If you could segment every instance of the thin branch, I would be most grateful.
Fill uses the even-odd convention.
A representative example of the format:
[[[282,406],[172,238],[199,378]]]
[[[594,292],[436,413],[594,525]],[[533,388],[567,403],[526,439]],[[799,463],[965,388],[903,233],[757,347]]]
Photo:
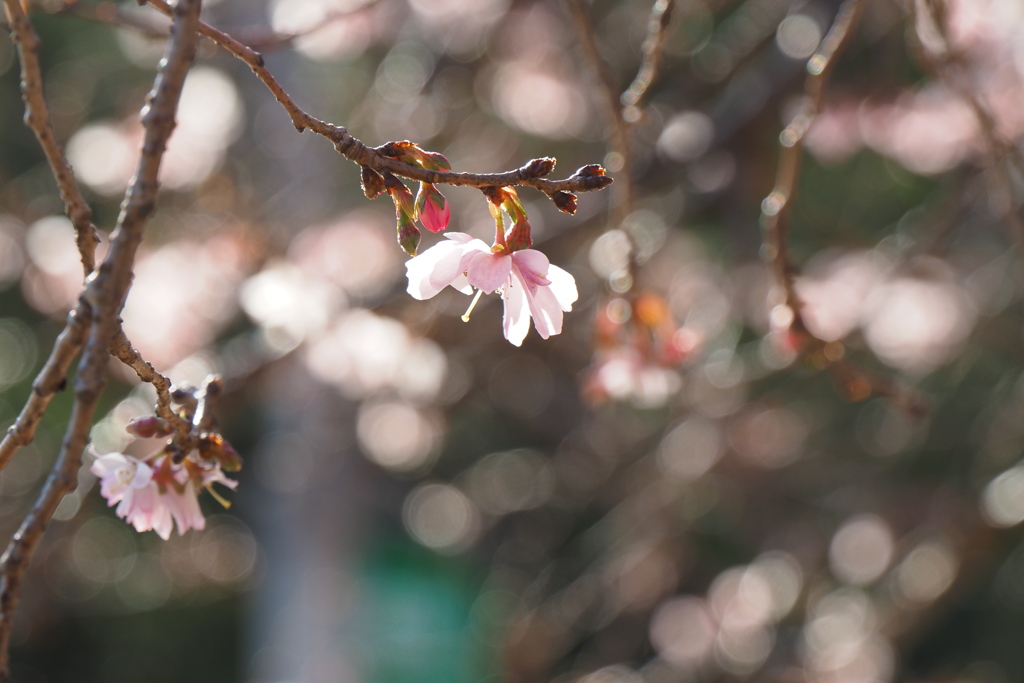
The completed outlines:
[[[39,57],[40,42],[19,0],[4,0],[5,10],[11,29],[12,38],[17,46],[21,64],[21,90],[26,109],[24,122],[36,136],[50,166],[65,206],[65,212],[75,228],[77,243],[85,275],[89,275],[95,267],[95,251],[99,240],[96,229],[92,222],[92,212],[76,183],[70,166],[65,158],[54,133],[44,93]]]
[[[772,268],[784,292],[784,302],[793,316],[790,328],[799,338],[804,352],[812,364],[822,369],[828,369],[841,392],[852,400],[859,401],[875,395],[886,398],[912,415],[921,416],[927,411],[927,402],[915,392],[887,378],[863,370],[845,359],[845,348],[841,342],[821,340],[807,329],[802,313],[802,303],[795,289],[795,267],[791,259],[787,239],[792,206],[796,191],[803,151],[803,139],[822,107],[824,91],[839,54],[847,46],[864,5],[863,0],[845,0],[838,12],[832,26],[816,52],[807,63],[808,74],[803,105],[780,135],[780,157],[775,187],[762,203],[761,225],[763,232],[762,256]]]
[[[14,423],[7,431],[0,443],[0,471],[4,468],[19,449],[31,443],[53,397],[65,387],[68,370],[86,341],[88,328],[88,308],[80,307],[70,312],[66,327],[57,338],[48,360],[38,374],[32,385],[32,393]],[[83,317],[82,309],[86,311]]]
[[[145,134],[138,165],[128,190],[108,254],[94,277],[90,279],[82,296],[80,306],[87,304],[92,312],[90,332],[75,383],[76,400],[58,459],[36,502],[0,559],[0,681],[9,677],[9,645],[13,615],[19,599],[21,583],[28,564],[55,510],[65,495],[74,489],[96,404],[104,384],[104,371],[109,355],[108,349],[120,324],[119,313],[129,289],[135,255],[142,238],[143,228],[154,207],[158,187],[157,175],[166,145],[175,125],[175,114],[185,76],[195,54],[200,0],[178,0],[174,10],[174,26],[167,51],[142,115]]]
[[[621,157],[622,167],[620,171],[621,181],[613,190],[612,213],[611,224],[617,228],[632,211],[633,197],[633,181],[631,171],[631,149],[629,131],[629,125],[624,117],[621,100],[616,80],[607,62],[602,56],[598,45],[593,27],[581,0],[566,0],[573,23],[588,64],[595,74],[603,110],[610,127],[610,151],[618,153]]]
[[[643,55],[643,60],[633,81],[622,94],[620,99],[622,104],[627,107],[639,107],[651,84],[656,80],[661,64],[665,39],[672,15],[674,4],[673,0],[657,0],[652,7],[648,27],[648,33],[642,47]]]
[[[152,364],[145,360],[133,346],[121,327],[119,322],[114,338],[110,345],[110,354],[135,371],[141,381],[152,384],[157,394],[156,415],[167,421],[172,427],[175,435],[172,444],[175,454],[183,456],[193,449],[195,444],[191,432],[191,423],[180,416],[172,409],[172,384],[169,378],[156,371]]]
[[[558,192],[582,192],[600,190],[613,182],[612,177],[587,171],[593,167],[584,167],[571,176],[561,180],[548,180],[536,174],[537,164],[530,162],[518,169],[501,173],[480,174],[460,172],[441,172],[422,169],[385,156],[349,134],[345,127],[327,123],[308,114],[300,108],[266,68],[262,55],[229,35],[200,21],[199,32],[246,63],[271,92],[288,114],[294,127],[300,132],[307,129],[330,140],[338,152],[355,163],[380,171],[386,169],[399,176],[423,182],[481,188],[495,186],[530,186],[546,194],[554,201]],[[168,15],[171,9],[165,0],[147,0],[149,5]]]
[[[1009,160],[1020,168],[1024,165],[1018,157],[1016,146],[999,133],[995,118],[987,104],[983,102],[976,92],[953,72],[963,66],[964,58],[953,47],[949,39],[944,13],[934,0],[926,0],[922,4],[941,44],[940,52],[933,52],[919,37],[911,43],[924,68],[960,97],[969,106],[978,122],[984,145],[984,152],[995,183],[993,192],[1002,212],[1012,237],[1016,242],[1019,250],[1024,251],[1024,221],[1014,197],[1013,182],[1005,161]],[[923,17],[916,12],[914,3],[908,3],[911,22],[916,26]]]
[[[794,318],[793,328],[806,333],[801,311],[802,303],[796,293],[794,285],[794,267],[791,261],[787,238],[791,208],[799,175],[803,149],[803,139],[821,108],[824,89],[835,63],[837,54],[846,46],[852,34],[852,30],[863,8],[863,0],[845,0],[839,11],[829,32],[807,64],[808,75],[803,106],[780,136],[780,157],[775,187],[762,203],[761,223],[763,232],[762,256],[774,271],[784,291],[786,305],[792,310]]]

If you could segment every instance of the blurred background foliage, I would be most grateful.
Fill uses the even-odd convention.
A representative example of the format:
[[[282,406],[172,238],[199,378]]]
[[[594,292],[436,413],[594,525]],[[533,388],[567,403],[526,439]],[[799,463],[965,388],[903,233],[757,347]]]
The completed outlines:
[[[134,533],[106,508],[86,467],[34,562],[18,616],[12,672],[16,681],[250,681],[664,683],[675,681],[1006,683],[1024,679],[1024,505],[1021,269],[986,167],[985,140],[968,105],[915,61],[907,3],[869,0],[809,135],[790,239],[808,326],[823,341],[841,341],[848,360],[926,397],[927,414],[835,386],[820,354],[799,358],[776,308],[780,294],[760,258],[759,206],[774,182],[780,132],[800,103],[806,63],[838,11],[836,0],[676,0],[661,73],[633,124],[629,174],[610,145],[599,88],[564,3],[529,0],[221,0],[205,2],[205,19],[263,51],[270,70],[308,113],[341,124],[370,145],[406,138],[447,155],[455,169],[482,172],[515,168],[533,156],[557,156],[561,174],[594,161],[633,181],[634,209],[620,224],[608,218],[620,188],[580,197],[577,216],[564,216],[533,190],[522,190],[539,248],[575,276],[581,295],[560,336],[511,347],[501,336],[496,296],[461,323],[468,299],[450,289],[426,303],[408,297],[390,203],[362,198],[356,169],[321,139],[295,132],[282,109],[244,66],[206,42],[188,81],[124,319],[127,335],[152,363],[182,385],[220,371],[228,389],[219,411],[226,434],[247,460],[230,512],[208,506],[209,528],[167,541]],[[163,18],[134,2],[31,1],[54,125],[104,230],[111,229],[142,136],[137,116],[162,49]],[[81,283],[72,233],[38,146],[21,120],[17,57],[5,32],[0,48],[0,419],[13,421]],[[949,34],[972,92],[990,107],[1001,135],[1018,143],[1024,130],[1024,6],[1017,0],[949,0]],[[37,438],[0,476],[0,529],[14,531],[54,459],[71,403],[64,395],[54,402]],[[584,4],[608,67],[622,90],[637,71],[651,0],[596,0]],[[92,446],[146,455],[156,444],[130,440],[122,427],[152,409],[153,395],[114,364]],[[449,187],[453,230],[489,237],[487,204],[476,190]],[[630,243],[640,268],[629,272]]]

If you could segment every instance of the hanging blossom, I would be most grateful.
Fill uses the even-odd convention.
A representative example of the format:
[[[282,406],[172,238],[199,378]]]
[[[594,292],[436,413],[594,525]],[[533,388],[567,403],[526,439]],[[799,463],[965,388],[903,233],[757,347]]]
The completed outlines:
[[[142,532],[153,530],[166,541],[175,527],[180,535],[191,529],[202,530],[205,526],[205,519],[199,506],[198,493],[207,489],[225,508],[230,506],[213,488],[214,483],[234,489],[238,483],[226,477],[221,467],[235,471],[240,465],[240,459],[232,447],[219,436],[206,434],[200,437],[199,448],[176,464],[166,448],[143,460],[118,452],[97,456],[90,469],[100,480],[100,492],[110,506],[117,505],[116,514]],[[129,425],[129,431],[137,435],[167,436],[160,429],[154,433],[149,426],[156,418],[145,418]],[[136,424],[144,425],[133,430]]]
[[[483,293],[499,292],[504,302],[503,330],[505,338],[514,345],[520,346],[528,333],[531,319],[538,334],[545,339],[562,331],[563,313],[570,311],[578,296],[575,280],[568,272],[551,264],[544,254],[531,248],[530,226],[513,188],[493,188],[488,196],[496,222],[496,239],[493,247],[464,233],[446,233],[447,241],[441,242],[407,262],[408,291],[415,299],[424,300],[433,297],[446,287],[451,286],[466,294],[477,293],[463,319],[468,321],[470,313]],[[502,209],[506,211],[515,223],[506,235],[501,216]]]
[[[639,406],[652,407],[663,405],[679,388],[681,381],[677,369],[697,353],[701,344],[701,333],[688,327],[676,328],[666,301],[655,293],[640,291],[627,298],[616,297],[599,308],[595,320],[595,360],[585,372],[582,391],[585,399],[593,405],[599,405],[609,400],[630,400]]]

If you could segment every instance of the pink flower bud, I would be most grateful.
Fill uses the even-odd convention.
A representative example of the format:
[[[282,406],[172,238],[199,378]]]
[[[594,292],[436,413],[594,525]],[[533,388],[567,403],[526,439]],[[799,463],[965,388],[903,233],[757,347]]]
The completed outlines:
[[[172,432],[170,425],[164,419],[154,416],[147,416],[133,419],[125,428],[128,433],[138,437],[144,438],[163,437],[169,436]]]
[[[450,220],[450,207],[446,198],[431,183],[421,183],[416,200],[416,208],[421,222],[425,228],[435,233],[441,232],[447,228]]]

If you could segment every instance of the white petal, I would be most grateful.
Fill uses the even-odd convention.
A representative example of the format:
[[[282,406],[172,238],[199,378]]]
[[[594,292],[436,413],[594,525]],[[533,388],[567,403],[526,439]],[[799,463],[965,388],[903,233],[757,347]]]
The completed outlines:
[[[416,299],[423,300],[433,297],[460,275],[460,264],[466,246],[457,241],[443,241],[419,255],[406,262],[407,275],[409,282],[407,292]]]
[[[503,289],[504,309],[503,327],[506,339],[515,346],[520,346],[528,333],[530,324],[529,306],[527,300],[526,293],[522,284],[518,279],[514,279]]]
[[[152,478],[152,468],[144,462],[137,461],[135,475],[129,485],[133,488],[140,488],[149,484]]]
[[[547,276],[551,284],[547,287],[557,300],[562,310],[567,312],[572,310],[572,305],[578,298],[578,291],[573,276],[566,271],[554,265],[550,265]]]
[[[562,309],[550,286],[547,287],[538,287],[532,296],[527,295],[531,315],[533,319],[534,326],[540,336],[545,339],[552,335],[561,333],[563,318]]]
[[[116,471],[130,464],[128,457],[120,453],[115,452],[96,457],[89,470],[98,477],[102,479],[112,474]]]

